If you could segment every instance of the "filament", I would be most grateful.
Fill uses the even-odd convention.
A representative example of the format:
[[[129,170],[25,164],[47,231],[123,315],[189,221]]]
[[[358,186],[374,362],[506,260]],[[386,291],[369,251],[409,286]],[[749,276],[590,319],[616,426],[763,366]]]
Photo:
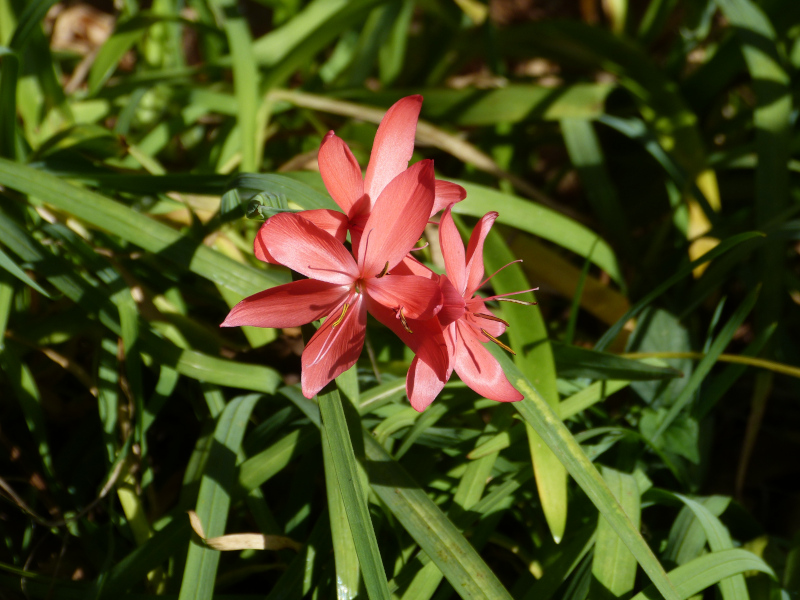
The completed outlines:
[[[504,301],[527,305],[535,305],[539,303],[535,302],[531,302],[508,298],[506,297],[513,295],[529,292],[537,291],[539,287],[513,292],[503,293],[505,294],[499,294],[485,298],[483,298],[483,301],[492,301],[490,300]]]
[[[513,303],[527,306],[531,306],[538,305],[538,302],[524,301],[516,299],[499,297],[501,298],[494,298],[494,300],[499,301],[509,302]]]
[[[383,269],[379,274],[374,277],[377,278],[375,279],[384,277],[387,273],[389,268],[389,262],[387,261],[384,268]]]
[[[478,288],[482,287],[491,279],[501,271],[511,265],[516,263],[520,263],[523,262],[521,258],[511,262],[505,265],[496,271],[491,275],[484,280],[478,287]]]

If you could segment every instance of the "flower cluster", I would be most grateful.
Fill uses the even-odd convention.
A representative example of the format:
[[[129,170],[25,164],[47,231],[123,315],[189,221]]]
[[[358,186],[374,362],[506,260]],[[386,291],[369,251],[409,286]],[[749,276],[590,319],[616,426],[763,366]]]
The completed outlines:
[[[422,411],[432,402],[455,371],[466,384],[482,396],[499,401],[521,401],[522,395],[509,383],[498,363],[482,344],[492,341],[508,349],[497,339],[509,324],[491,313],[484,302],[501,297],[481,298],[475,292],[484,284],[483,243],[498,213],[485,214],[473,232],[466,250],[451,216],[450,207],[467,196],[462,186],[434,179],[433,162],[425,159],[409,167],[422,97],[412,96],[399,100],[385,115],[378,129],[365,176],[346,144],[331,131],[323,139],[319,153],[320,172],[326,188],[342,212],[327,209],[275,214],[264,223],[255,240],[255,255],[263,261],[285,266],[307,277],[245,298],[233,308],[221,326],[295,327],[326,318],[302,353],[302,392],[309,399],[358,360],[365,338],[367,312],[392,330],[416,353],[405,383],[409,399],[415,410]],[[447,274],[439,276],[409,255],[432,215],[444,210],[438,234]],[[349,232],[351,249],[344,245]]]

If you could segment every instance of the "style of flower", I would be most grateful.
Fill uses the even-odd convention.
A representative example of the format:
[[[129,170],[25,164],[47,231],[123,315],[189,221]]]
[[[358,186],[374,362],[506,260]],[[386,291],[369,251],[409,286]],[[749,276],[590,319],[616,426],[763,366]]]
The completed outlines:
[[[349,230],[354,254],[358,251],[363,232],[378,199],[385,187],[407,168],[413,152],[416,127],[423,100],[422,96],[414,95],[399,100],[387,111],[378,128],[374,141],[369,162],[363,179],[361,169],[346,143],[331,131],[323,137],[318,156],[321,177],[330,195],[343,212],[327,209],[302,211],[298,214],[344,243]],[[466,191],[459,185],[436,179],[434,199],[429,217],[466,197]],[[258,236],[255,243],[255,256],[268,263],[276,263],[263,241],[263,236]],[[396,201],[402,203],[404,199],[397,196]]]
[[[498,339],[504,332],[509,323],[492,314],[484,302],[491,300],[504,300],[527,304],[531,303],[505,297],[530,290],[482,298],[475,293],[484,283],[483,248],[485,239],[498,215],[495,211],[486,214],[478,223],[473,231],[466,250],[448,208],[442,215],[439,231],[440,243],[447,274],[438,277],[443,295],[443,307],[432,322],[443,329],[448,353],[448,370],[443,381],[434,366],[428,363],[426,354],[416,354],[407,376],[407,391],[412,407],[421,412],[436,398],[454,370],[466,385],[484,397],[501,402],[521,401],[524,397],[509,382],[498,362],[482,344],[492,342],[513,353],[514,352]],[[408,271],[422,275],[424,267],[407,260],[402,264]],[[399,333],[405,342],[419,344],[421,340],[413,340]],[[416,330],[418,322],[410,325]]]
[[[433,320],[442,306],[442,294],[436,281],[420,276],[390,274],[391,270],[403,260],[422,234],[429,217],[434,200],[433,161],[423,160],[400,173],[384,185],[363,227],[363,242],[350,253],[341,241],[297,213],[280,213],[270,218],[259,231],[258,239],[273,260],[309,278],[274,287],[244,299],[232,309],[221,326],[296,327],[324,317],[325,321],[309,341],[302,355],[301,387],[304,395],[310,399],[333,379],[356,363],[364,343],[367,311],[379,320],[392,325],[398,324],[408,330],[408,320]],[[417,352],[430,367],[433,374],[443,381],[447,370],[447,348],[443,337],[432,332],[417,344]]]

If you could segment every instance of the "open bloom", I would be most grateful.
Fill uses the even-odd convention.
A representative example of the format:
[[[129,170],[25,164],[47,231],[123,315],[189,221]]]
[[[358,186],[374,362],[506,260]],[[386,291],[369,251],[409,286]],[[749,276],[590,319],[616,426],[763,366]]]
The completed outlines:
[[[430,320],[442,329],[448,350],[448,365],[445,381],[441,379],[425,354],[416,354],[407,377],[407,390],[411,404],[418,411],[424,410],[441,391],[454,370],[466,385],[486,398],[503,402],[519,401],[524,397],[510,384],[498,362],[482,344],[491,341],[510,351],[498,338],[504,333],[508,323],[492,314],[484,302],[490,300],[506,300],[505,295],[482,298],[475,293],[484,283],[483,248],[485,239],[498,215],[495,211],[487,214],[476,224],[466,250],[448,208],[443,214],[439,228],[440,243],[447,274],[437,277],[443,293],[443,305],[436,319]],[[424,267],[407,259],[402,265],[410,271],[421,274]],[[405,343],[412,342],[404,336]],[[417,322],[411,325],[416,329]]]
[[[387,112],[378,127],[365,176],[346,143],[331,131],[323,137],[318,156],[320,174],[330,195],[343,212],[324,209],[303,211],[298,214],[343,242],[349,230],[354,254],[358,251],[365,226],[384,188],[407,168],[413,152],[416,127],[422,103],[422,96],[414,95],[399,100]],[[436,179],[433,200],[428,217],[465,198],[467,192],[459,185]],[[266,262],[277,263],[259,237],[256,241],[255,250],[256,257]],[[404,204],[405,198],[395,196],[395,201]]]
[[[308,399],[357,361],[364,342],[367,310],[380,320],[408,328],[407,319],[432,320],[441,308],[442,296],[438,283],[425,277],[390,274],[391,269],[401,262],[422,234],[434,201],[434,181],[432,160],[424,160],[403,171],[384,187],[364,225],[364,242],[351,254],[341,241],[296,213],[281,213],[270,218],[258,233],[259,242],[275,261],[309,278],[272,288],[244,299],[232,309],[222,326],[253,326],[279,328],[299,326],[324,317],[328,317],[307,344],[302,356],[302,392]],[[435,332],[421,341],[416,350],[431,367],[432,376],[444,380],[447,369],[447,349],[442,336],[436,337]]]

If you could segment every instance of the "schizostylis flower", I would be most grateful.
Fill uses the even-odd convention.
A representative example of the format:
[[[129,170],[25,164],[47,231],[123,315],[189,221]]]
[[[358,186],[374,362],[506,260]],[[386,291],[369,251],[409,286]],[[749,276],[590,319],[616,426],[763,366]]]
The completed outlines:
[[[438,283],[425,277],[389,274],[391,270],[403,260],[422,234],[434,201],[433,161],[424,160],[403,171],[384,187],[364,226],[364,241],[351,254],[341,241],[296,213],[281,213],[270,218],[257,234],[266,251],[278,262],[308,278],[272,288],[244,299],[232,309],[222,326],[296,327],[325,317],[325,321],[309,341],[303,353],[301,383],[303,394],[310,398],[334,378],[355,364],[364,343],[367,311],[371,312],[381,321],[401,324],[408,331],[408,319],[427,320],[435,318],[442,305],[442,295]],[[443,337],[426,336],[417,349],[440,379],[444,379],[447,368],[447,351]]]
[[[398,100],[386,113],[377,130],[366,172],[363,176],[359,165],[346,143],[331,131],[323,137],[318,156],[321,177],[331,197],[343,212],[323,208],[297,213],[343,242],[349,231],[354,252],[358,249],[367,222],[383,189],[407,168],[413,153],[416,127],[423,99],[418,94]],[[448,206],[465,198],[467,192],[459,185],[435,179],[434,199],[428,217],[432,216]],[[256,257],[266,262],[276,262],[258,236],[255,246]],[[396,195],[395,201],[402,204],[407,200]]]
[[[476,292],[492,278],[484,279],[483,250],[485,239],[498,215],[495,211],[487,214],[476,224],[466,250],[448,207],[440,218],[439,239],[447,275],[431,276],[439,281],[443,294],[443,307],[431,323],[436,323],[443,333],[448,350],[448,368],[444,382],[432,364],[428,363],[426,355],[418,354],[413,360],[407,376],[407,390],[411,404],[418,411],[424,410],[438,395],[454,370],[466,385],[484,397],[501,402],[521,401],[524,397],[509,382],[498,362],[483,345],[492,342],[513,353],[511,349],[499,340],[508,325],[504,320],[494,315],[484,302],[494,300],[505,300],[526,304],[531,303],[507,297],[534,290],[527,290],[482,298]],[[406,258],[403,269],[422,275],[427,268]],[[407,344],[419,344],[421,340],[412,340],[398,332]],[[418,327],[418,323],[412,323],[412,327]]]

